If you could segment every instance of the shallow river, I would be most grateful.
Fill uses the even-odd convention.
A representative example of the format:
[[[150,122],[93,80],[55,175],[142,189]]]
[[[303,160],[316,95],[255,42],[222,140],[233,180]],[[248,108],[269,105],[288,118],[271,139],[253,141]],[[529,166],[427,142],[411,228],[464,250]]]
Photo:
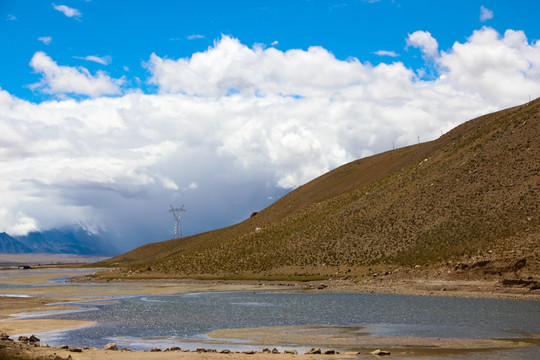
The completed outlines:
[[[540,333],[540,307],[538,302],[489,299],[474,299],[374,294],[334,293],[234,292],[230,293],[210,293],[170,296],[138,296],[103,302],[96,301],[85,304],[86,311],[57,315],[52,318],[97,321],[99,325],[71,331],[57,333],[48,340],[55,345],[65,343],[75,346],[87,345],[101,347],[108,342],[115,342],[134,349],[147,349],[157,346],[163,348],[174,345],[194,349],[201,346],[210,331],[219,329],[274,326],[319,325],[358,326],[365,333],[377,336],[402,336],[456,338],[516,338],[528,333]],[[217,349],[231,348],[231,344],[210,346]],[[235,340],[236,347],[247,348],[247,344]]]
[[[311,347],[302,341],[296,342],[293,337],[286,344],[277,342],[250,344],[247,340],[215,338],[208,337],[210,332],[221,329],[280,327],[308,325],[329,327],[331,337],[332,326],[345,326],[357,336],[440,338],[489,338],[494,339],[525,338],[533,334],[540,334],[540,303],[535,301],[501,300],[379,294],[345,293],[316,293],[273,291],[245,292],[213,292],[184,295],[147,295],[113,296],[106,300],[91,300],[75,303],[80,310],[53,315],[47,313],[46,318],[96,321],[97,325],[79,329],[40,334],[41,340],[55,346],[66,344],[72,347],[94,346],[100,348],[110,342],[116,342],[119,347],[128,347],[132,349],[150,349],[156,346],[162,348],[177,346],[193,350],[199,347],[218,349],[245,350],[250,349],[261,350],[264,345],[280,349],[295,348],[301,352]],[[476,359],[531,359],[540,358],[540,345],[523,348],[467,353],[465,357]],[[3,272],[0,277],[0,292],[4,292],[34,288],[36,284],[14,280],[17,273]],[[48,282],[39,286],[61,286],[81,288],[95,285],[64,283],[66,278],[44,272]],[[335,348],[339,350],[356,350],[354,343]],[[445,359],[463,358],[464,354],[445,355]]]

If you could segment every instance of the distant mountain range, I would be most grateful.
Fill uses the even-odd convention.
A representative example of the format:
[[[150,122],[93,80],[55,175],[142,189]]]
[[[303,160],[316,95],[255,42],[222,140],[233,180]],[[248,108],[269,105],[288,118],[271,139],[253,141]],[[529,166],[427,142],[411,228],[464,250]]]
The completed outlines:
[[[509,264],[520,263],[529,274],[538,274],[540,266],[540,126],[540,98],[526,104],[473,119],[459,126],[436,140],[390,151],[346,164],[294,190],[270,206],[237,225],[189,237],[145,245],[101,264],[128,268],[127,276],[156,276],[152,273],[185,276],[239,277],[322,276],[368,271],[376,267],[388,269],[421,267],[425,265],[466,267],[467,262],[478,264],[479,259]]]
[[[0,253],[14,254],[35,253],[67,254],[88,255],[116,255],[120,251],[112,245],[104,236],[90,233],[81,227],[75,226],[73,227],[67,227],[39,232],[31,232],[24,236],[11,236],[4,232],[0,234]]]
[[[15,239],[3,231],[0,235],[0,253],[14,254],[31,253],[33,252],[31,248],[27,247],[25,244],[20,241]]]

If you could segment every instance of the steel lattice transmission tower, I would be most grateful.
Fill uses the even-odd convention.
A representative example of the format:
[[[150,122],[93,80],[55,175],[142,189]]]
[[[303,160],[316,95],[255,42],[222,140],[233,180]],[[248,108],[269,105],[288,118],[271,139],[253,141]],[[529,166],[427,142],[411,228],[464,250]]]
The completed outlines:
[[[174,233],[174,238],[181,238],[182,236],[181,228],[180,224],[180,220],[182,213],[186,211],[183,204],[180,208],[173,208],[171,204],[169,212],[172,213],[175,220]]]

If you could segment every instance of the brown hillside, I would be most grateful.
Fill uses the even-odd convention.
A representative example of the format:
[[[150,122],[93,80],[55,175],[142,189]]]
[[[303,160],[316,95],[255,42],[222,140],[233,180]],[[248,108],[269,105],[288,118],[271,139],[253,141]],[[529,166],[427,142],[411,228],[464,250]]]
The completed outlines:
[[[416,264],[440,264],[450,260],[469,261],[474,257],[508,260],[526,258],[526,266],[535,273],[540,267],[538,261],[538,246],[540,238],[540,99],[527,104],[477,118],[461,125],[434,141],[403,148],[355,161],[338,168],[293,191],[255,216],[237,225],[199,235],[144,246],[108,261],[104,265],[128,266],[135,272],[145,271],[150,264],[153,272],[180,275],[247,275],[328,274],[338,268],[350,269],[381,264],[412,267]]]

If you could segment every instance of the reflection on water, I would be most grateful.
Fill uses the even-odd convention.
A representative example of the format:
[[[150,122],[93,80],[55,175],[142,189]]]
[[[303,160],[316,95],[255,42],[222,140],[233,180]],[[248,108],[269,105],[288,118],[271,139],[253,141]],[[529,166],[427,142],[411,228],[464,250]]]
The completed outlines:
[[[170,296],[141,296],[125,298],[105,302],[93,301],[81,306],[86,307],[88,311],[56,315],[51,318],[97,321],[98,325],[81,329],[55,333],[54,338],[45,337],[45,341],[53,345],[65,343],[75,346],[93,346],[100,347],[112,341],[133,349],[148,349],[158,345],[163,348],[182,344],[182,347],[193,349],[200,347],[208,332],[219,329],[275,326],[314,325],[365,326],[362,331],[381,336],[447,337],[458,338],[518,338],[522,332],[540,333],[540,309],[538,302],[491,299],[471,299],[380,294],[330,293],[236,292],[232,293],[212,293]],[[228,345],[211,345],[212,348],[232,348]],[[237,341],[237,345],[245,350],[248,346]]]

